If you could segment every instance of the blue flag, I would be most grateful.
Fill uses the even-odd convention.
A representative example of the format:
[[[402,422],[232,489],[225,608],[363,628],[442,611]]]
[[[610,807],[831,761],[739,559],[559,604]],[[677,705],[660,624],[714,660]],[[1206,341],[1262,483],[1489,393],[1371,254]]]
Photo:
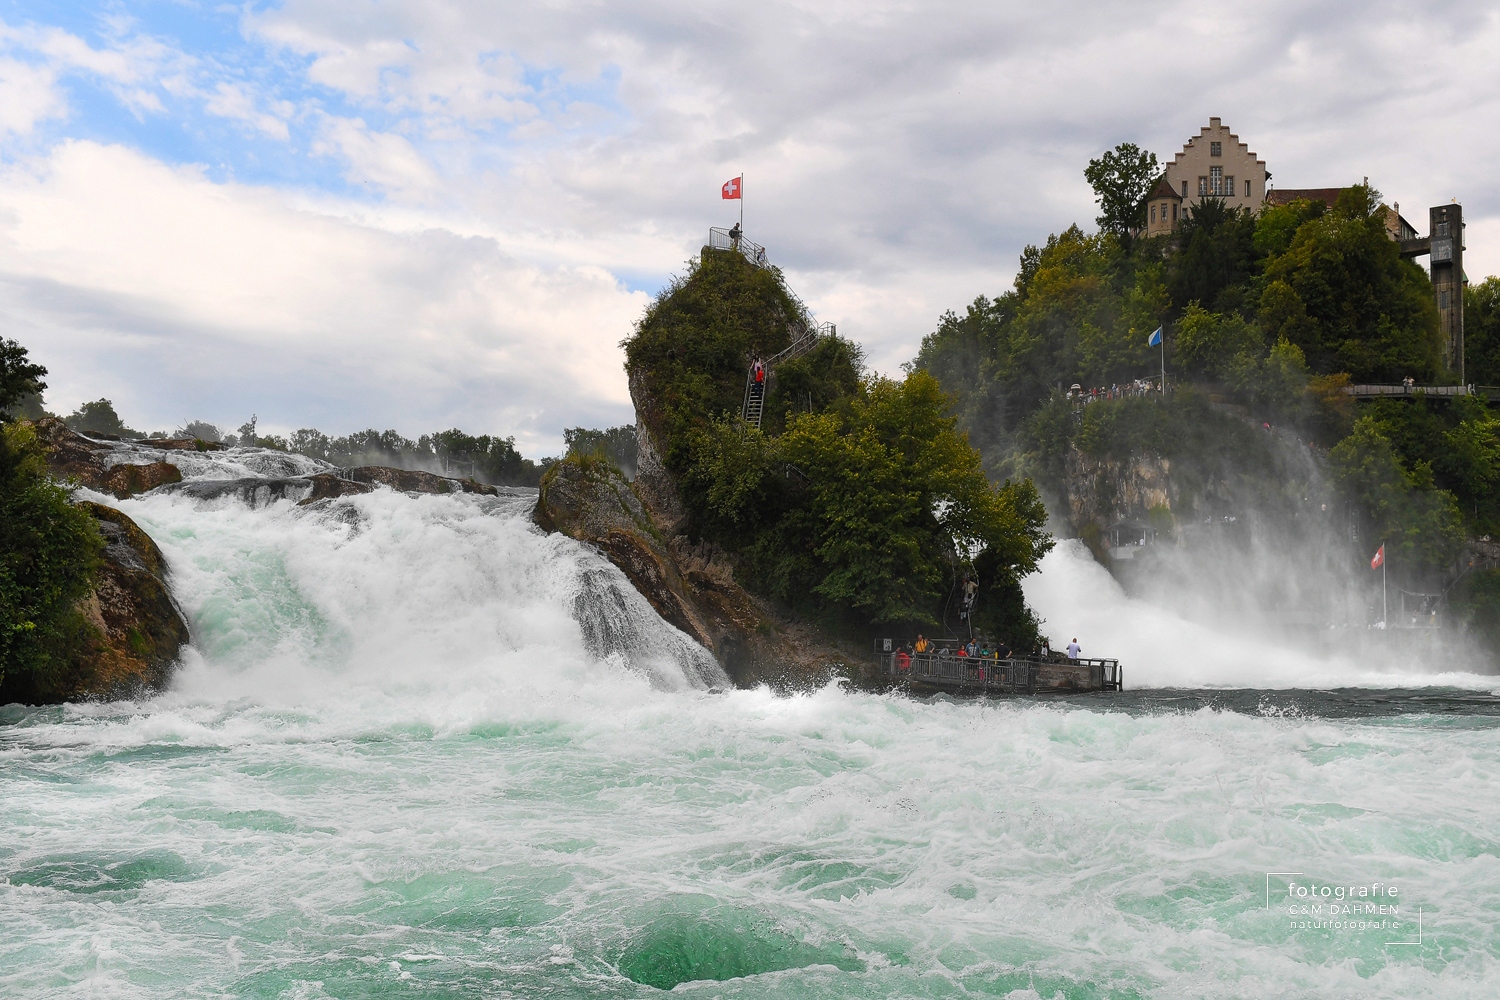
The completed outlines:
[[[1150,336],[1148,341],[1148,345],[1153,347],[1158,346],[1162,343],[1162,328],[1158,327]]]

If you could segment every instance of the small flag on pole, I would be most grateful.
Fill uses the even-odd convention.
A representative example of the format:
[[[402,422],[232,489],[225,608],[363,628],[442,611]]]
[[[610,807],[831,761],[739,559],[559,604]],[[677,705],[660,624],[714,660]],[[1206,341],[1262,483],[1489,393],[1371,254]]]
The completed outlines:
[[[725,182],[721,189],[721,198],[724,200],[730,200],[741,199],[742,195],[742,176],[733,178]]]
[[[1371,569],[1379,568],[1386,561],[1383,543],[1371,561]]]
[[[1162,327],[1158,327],[1150,336],[1148,340],[1148,346],[1154,347],[1159,346],[1162,342]]]

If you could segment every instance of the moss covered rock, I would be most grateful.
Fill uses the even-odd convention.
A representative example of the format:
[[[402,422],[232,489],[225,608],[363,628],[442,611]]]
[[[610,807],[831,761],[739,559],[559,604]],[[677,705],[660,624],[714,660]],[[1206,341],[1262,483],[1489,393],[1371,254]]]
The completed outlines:
[[[158,547],[132,519],[116,509],[82,500],[79,505],[93,514],[106,544],[93,591],[86,600],[83,610],[96,632],[86,643],[63,690],[56,693],[56,700],[129,696],[163,687],[168,682],[183,645],[189,641],[189,630],[169,590],[167,565]]]

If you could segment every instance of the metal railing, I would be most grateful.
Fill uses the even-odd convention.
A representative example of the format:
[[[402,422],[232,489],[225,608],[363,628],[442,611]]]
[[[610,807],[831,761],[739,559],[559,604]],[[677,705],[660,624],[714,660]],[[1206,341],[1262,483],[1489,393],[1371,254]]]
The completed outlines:
[[[1500,387],[1469,385],[1452,385],[1430,386],[1392,384],[1356,384],[1343,387],[1343,393],[1358,398],[1377,398],[1381,397],[1414,398],[1420,396],[1440,398],[1476,395],[1491,401],[1500,400]]]
[[[1039,690],[1066,690],[1066,686],[1051,684],[1039,685],[1039,675],[1048,667],[1085,667],[1088,672],[1087,681],[1078,690],[1122,691],[1123,675],[1119,660],[1109,658],[1069,658],[1056,656],[1046,659],[1016,657],[1001,659],[953,655],[944,649],[936,653],[911,654],[906,667],[900,665],[900,652],[877,653],[882,673],[899,680],[915,681],[937,687],[964,691],[1030,693]]]
[[[728,230],[712,226],[709,231],[709,248],[739,252],[744,258],[754,266],[764,268],[769,266],[765,248],[742,236],[736,237]]]

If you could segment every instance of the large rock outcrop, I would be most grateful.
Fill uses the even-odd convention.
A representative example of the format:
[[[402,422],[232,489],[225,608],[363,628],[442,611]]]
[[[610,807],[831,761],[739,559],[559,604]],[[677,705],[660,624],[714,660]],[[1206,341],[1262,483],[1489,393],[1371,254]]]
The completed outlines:
[[[640,477],[634,485],[603,461],[569,459],[555,464],[543,478],[534,519],[543,530],[558,531],[595,546],[628,577],[662,617],[710,650],[732,680],[741,687],[767,682],[779,687],[798,687],[822,682],[835,672],[846,673],[861,660],[856,650],[844,649],[814,626],[787,617],[737,584],[728,558],[709,545],[692,545],[684,535],[667,533],[682,524],[680,504],[662,518],[644,498]],[[676,493],[665,470],[659,470],[651,497],[672,504]],[[651,456],[649,437],[642,437],[642,454]],[[652,468],[649,456],[642,468]]]
[[[158,689],[166,684],[190,633],[169,589],[167,565],[158,547],[132,519],[114,508],[87,501],[78,502],[94,516],[106,545],[93,590],[81,608],[96,633],[88,640],[58,697],[63,700],[126,697]]]
[[[73,479],[90,488],[122,499],[167,484],[181,482],[181,471],[174,465],[164,461],[139,464],[109,464],[108,457],[114,448],[103,440],[93,440],[73,431],[57,418],[45,417],[31,423],[38,439],[46,450],[49,470],[57,479]],[[184,446],[193,447],[195,442],[169,441],[152,441],[151,447],[182,450]]]

